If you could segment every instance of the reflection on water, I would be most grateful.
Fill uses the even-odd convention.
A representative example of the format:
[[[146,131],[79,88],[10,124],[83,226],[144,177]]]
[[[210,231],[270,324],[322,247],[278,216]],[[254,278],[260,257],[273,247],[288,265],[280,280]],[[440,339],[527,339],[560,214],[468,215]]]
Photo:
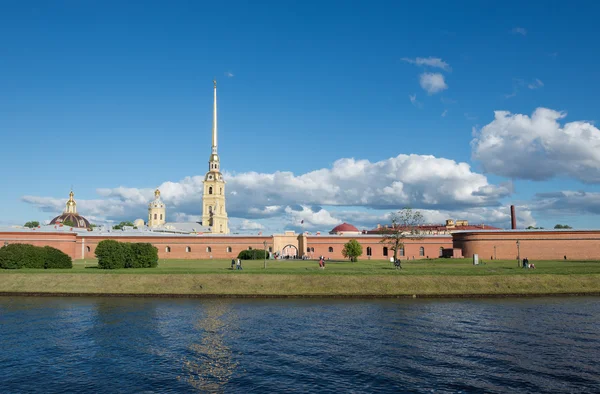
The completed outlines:
[[[184,299],[0,297],[0,393],[54,393],[77,392],[136,393],[222,392],[238,393],[303,392],[335,393],[412,392],[600,392],[600,297],[475,300],[220,300]]]
[[[189,346],[190,356],[184,358],[183,367],[186,375],[180,378],[201,392],[220,392],[229,381],[237,366],[237,362],[233,361],[231,348],[226,344],[225,335],[229,333],[229,335],[236,331],[235,322],[235,315],[228,301],[209,301],[204,309],[204,315],[194,327],[201,332],[197,333],[201,338],[199,343],[194,343]]]

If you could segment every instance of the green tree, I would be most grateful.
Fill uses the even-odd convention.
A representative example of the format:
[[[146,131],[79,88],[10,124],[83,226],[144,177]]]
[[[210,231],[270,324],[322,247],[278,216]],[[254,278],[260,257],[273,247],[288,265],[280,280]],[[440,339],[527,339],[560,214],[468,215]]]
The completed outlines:
[[[130,250],[127,246],[123,247],[122,244],[114,240],[104,240],[99,242],[95,250],[95,254],[98,260],[98,267],[102,269],[112,269],[125,268],[126,261],[129,261]]]
[[[41,224],[37,221],[29,221],[24,224],[24,227],[32,228],[36,228]]]
[[[572,227],[568,225],[556,224],[554,227],[554,229],[572,229]]]
[[[255,249],[251,250],[243,250],[239,253],[237,258],[241,260],[259,260],[268,259],[269,257],[269,252],[261,249]]]
[[[131,243],[130,246],[133,255],[133,259],[127,264],[126,262],[125,268],[155,268],[158,264],[158,249],[149,243]]]
[[[94,228],[98,227],[98,225],[90,223],[89,227],[93,229]]]
[[[113,229],[116,230],[121,230],[123,227],[128,226],[132,227],[134,226],[132,222],[128,221],[122,221],[117,225],[113,226]]]
[[[356,239],[352,239],[343,245],[342,254],[345,258],[349,258],[353,262],[358,262],[358,257],[362,255],[363,251],[362,246]]]
[[[424,219],[420,211],[414,211],[410,208],[407,207],[397,212],[393,212],[390,214],[391,226],[379,229],[382,235],[381,243],[389,245],[389,248],[394,251],[394,261],[397,260],[398,251],[404,248],[405,241],[409,239],[416,240],[423,238],[420,232],[420,227],[423,223]]]

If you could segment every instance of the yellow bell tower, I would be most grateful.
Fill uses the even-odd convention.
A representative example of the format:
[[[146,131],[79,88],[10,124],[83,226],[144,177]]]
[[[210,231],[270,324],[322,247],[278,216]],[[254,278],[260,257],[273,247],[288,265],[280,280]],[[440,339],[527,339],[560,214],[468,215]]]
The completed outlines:
[[[148,216],[147,227],[157,227],[165,224],[166,220],[166,208],[160,197],[160,190],[156,189],[154,193],[155,197],[153,201],[149,203],[148,208]]]
[[[209,170],[206,174],[203,183],[204,184],[203,195],[202,225],[210,227],[210,232],[217,234],[229,234],[228,220],[225,203],[225,182],[220,171],[220,161],[217,152],[217,88],[216,81],[213,81],[214,85],[214,98],[213,117],[212,140],[212,150],[209,161]]]

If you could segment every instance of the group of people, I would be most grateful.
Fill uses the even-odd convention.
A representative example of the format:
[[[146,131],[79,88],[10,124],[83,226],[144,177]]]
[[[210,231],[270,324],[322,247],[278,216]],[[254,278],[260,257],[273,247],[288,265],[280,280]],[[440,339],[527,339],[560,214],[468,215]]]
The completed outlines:
[[[232,270],[236,269],[238,270],[242,270],[241,260],[238,257],[237,261],[234,259],[231,260],[231,268]]]
[[[524,258],[522,262],[523,264],[522,268],[535,269],[535,265],[533,263],[529,263],[529,262],[528,258]]]

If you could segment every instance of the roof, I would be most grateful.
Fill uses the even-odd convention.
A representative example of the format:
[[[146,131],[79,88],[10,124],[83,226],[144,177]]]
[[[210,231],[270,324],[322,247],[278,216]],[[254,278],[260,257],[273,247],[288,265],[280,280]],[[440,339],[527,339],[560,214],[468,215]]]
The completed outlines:
[[[83,228],[90,228],[90,224],[88,220],[84,217],[76,213],[67,213],[65,212],[58,216],[53,219],[49,224],[52,225],[60,225],[67,221],[73,224],[66,227]]]
[[[450,232],[454,232],[466,230],[467,231],[494,230],[493,231],[503,230],[502,229],[482,224],[459,226],[448,227],[442,224],[425,224],[414,227],[421,232],[427,231]],[[389,227],[382,227],[366,231],[369,234],[380,234],[384,232],[393,230]],[[399,227],[404,230],[409,231],[413,229],[413,227]]]
[[[360,232],[356,227],[348,223],[345,222],[333,228],[330,232],[330,233],[349,232]]]

